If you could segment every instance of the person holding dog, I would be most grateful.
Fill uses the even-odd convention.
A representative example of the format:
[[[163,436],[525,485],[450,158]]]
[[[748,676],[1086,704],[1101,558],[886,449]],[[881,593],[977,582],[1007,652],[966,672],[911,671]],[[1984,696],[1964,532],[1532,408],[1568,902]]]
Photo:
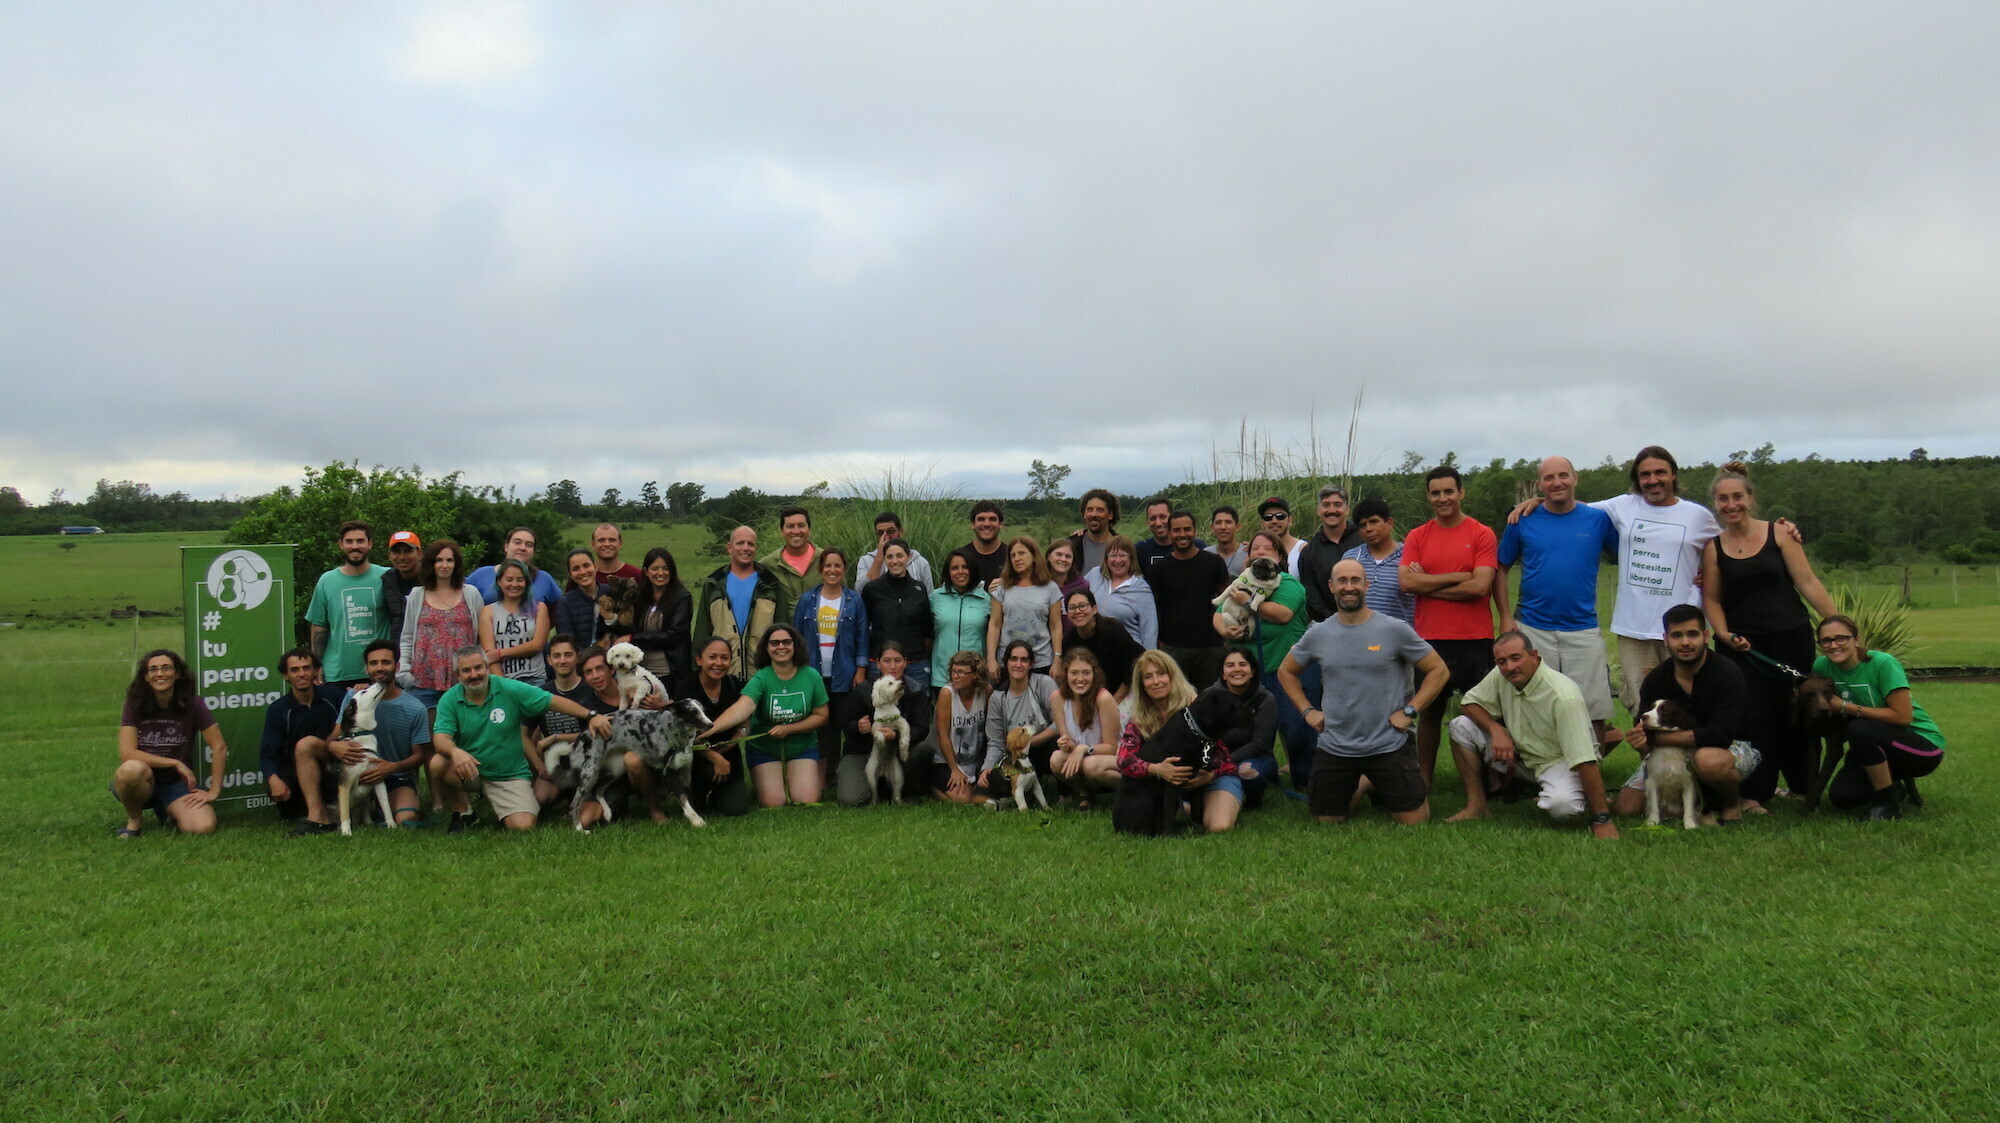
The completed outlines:
[[[570,699],[515,680],[492,674],[483,648],[472,644],[453,653],[458,682],[438,700],[428,768],[433,790],[445,795],[452,814],[446,833],[462,833],[476,819],[469,802],[472,794],[483,793],[507,830],[526,831],[536,826],[540,807],[531,780],[536,777],[549,778],[535,740],[524,733],[524,725],[552,709],[586,721],[594,737],[610,737],[611,721]]]
[[[701,738],[707,741],[748,721],[751,729],[746,745],[748,763],[760,805],[767,808],[783,807],[787,802],[810,805],[819,801],[823,784],[817,730],[829,721],[829,694],[821,674],[801,661],[806,644],[802,633],[787,622],[769,625],[756,647],[757,671],[745,682],[740,698],[717,718]]]
[[[1762,764],[1762,752],[1745,739],[1747,687],[1742,672],[1731,659],[1715,656],[1710,647],[1712,633],[1701,607],[1682,603],[1667,610],[1661,619],[1669,657],[1641,681],[1636,713],[1643,714],[1662,698],[1677,703],[1694,715],[1694,730],[1648,730],[1643,722],[1636,722],[1624,739],[1643,756],[1656,746],[1690,749],[1690,769],[1702,784],[1705,803],[1723,826],[1741,823],[1741,784]],[[1643,762],[1614,800],[1613,812],[1622,816],[1638,815],[1644,807],[1646,768]]]
[[[906,673],[910,663],[899,642],[886,640],[876,661],[880,679],[895,679],[907,688],[897,708],[910,728],[912,742],[903,758],[906,789],[930,775],[929,761],[933,749],[927,735],[934,707],[921,689],[911,693]],[[871,792],[867,780],[867,768],[875,726],[872,708],[863,704],[852,726],[859,739],[857,750],[841,756],[836,772],[836,797],[841,806],[853,808],[867,806],[891,790],[887,777],[878,778],[877,791]],[[893,744],[898,733],[892,729],[883,731],[885,743]],[[856,702],[862,702],[870,693],[854,691]],[[940,673],[939,682],[949,677]]]
[[[1273,701],[1275,725],[1284,742],[1294,784],[1302,791],[1308,786],[1315,734],[1277,683],[1276,669],[1309,626],[1310,602],[1300,581],[1288,571],[1283,571],[1277,588],[1257,609],[1255,622],[1247,632],[1237,629],[1224,609],[1218,606],[1210,616],[1215,628],[1228,641],[1247,645],[1259,670],[1261,690]],[[1268,558],[1283,567],[1285,560],[1281,538],[1271,531],[1259,530],[1248,541],[1248,559]],[[1246,756],[1241,763],[1249,797],[1260,801],[1270,774],[1276,771],[1275,760],[1266,768]],[[1317,668],[1306,668],[1302,680],[1308,698],[1320,691]],[[1229,594],[1240,604],[1247,604],[1251,594],[1239,588]]]
[[[1029,758],[1039,776],[1052,776],[1050,760],[1058,734],[1048,700],[1056,690],[1054,679],[1033,667],[1034,651],[1029,641],[1019,638],[1008,641],[1001,655],[1002,679],[989,696],[986,706],[985,735],[989,749],[1005,756],[1007,734],[1013,729],[1026,726],[1032,730],[1028,748]]]
[[[1618,839],[1599,764],[1599,743],[1591,724],[1591,712],[1579,685],[1543,661],[1530,636],[1519,630],[1506,630],[1492,644],[1495,668],[1462,698],[1463,711],[1449,726],[1453,756],[1466,792],[1467,807],[1446,819],[1451,822],[1490,817],[1485,777],[1488,770],[1506,774],[1516,765],[1540,785],[1538,806],[1558,823],[1589,812],[1592,833],[1599,839]]]
[[[1360,562],[1344,558],[1335,564],[1329,581],[1336,615],[1309,628],[1286,656],[1278,672],[1279,685],[1318,735],[1310,772],[1309,811],[1317,822],[1340,823],[1347,819],[1362,779],[1370,782],[1379,805],[1398,823],[1416,825],[1429,820],[1428,784],[1418,762],[1413,731],[1418,715],[1443,694],[1451,675],[1443,660],[1409,625],[1367,606],[1368,576]],[[1321,672],[1321,696],[1309,701],[1301,681],[1304,670],[1317,666]],[[1413,672],[1423,677],[1412,691]]]
[[[551,635],[567,635],[581,646],[588,646],[597,641],[601,632],[607,642],[616,638],[612,630],[616,623],[605,621],[598,603],[598,597],[611,593],[610,578],[600,578],[595,555],[588,549],[578,548],[570,551],[565,559],[568,581],[560,599],[552,612]]]
[[[383,691],[376,703],[373,754],[378,761],[361,774],[360,782],[386,784],[396,826],[424,827],[416,778],[426,759],[431,738],[427,708],[397,685],[397,646],[383,639],[368,646],[364,656],[370,686],[379,685]],[[290,834],[296,836],[334,833],[322,792],[323,768],[338,776],[343,765],[359,763],[372,754],[345,735],[354,732],[345,726],[348,703],[366,687],[354,687],[338,700],[334,712],[340,717],[324,738],[301,738],[295,749],[296,772],[306,813]]]
[[[171,822],[182,832],[193,835],[213,833],[217,825],[212,803],[223,795],[227,747],[213,715],[197,692],[185,660],[172,650],[156,649],[140,658],[126,693],[118,734],[119,765],[109,787],[126,811],[127,821],[116,833],[119,838],[139,838],[145,811],[150,808],[161,823]],[[211,779],[207,789],[200,788],[193,769],[196,740],[208,745],[211,757]]]
[[[666,684],[676,684],[690,673],[690,628],[694,610],[693,597],[680,581],[678,565],[670,551],[656,546],[644,554],[640,580],[630,589],[631,631],[628,641],[643,652],[641,665]]]
[[[1844,720],[1849,751],[1844,765],[1828,784],[1827,795],[1833,806],[1850,809],[1866,805],[1869,821],[1901,818],[1903,805],[1922,807],[1915,780],[1931,774],[1941,763],[1946,743],[1937,725],[1915,700],[1905,670],[1893,655],[1867,649],[1858,626],[1848,615],[1831,614],[1821,621],[1815,635],[1821,651],[1811,670],[1832,679],[1839,698],[1831,715]]]
[[[1133,665],[1138,688],[1132,694],[1131,715],[1121,733],[1117,751],[1117,767],[1122,776],[1119,798],[1120,803],[1147,803],[1147,795],[1164,787],[1180,789],[1206,831],[1219,834],[1233,828],[1242,804],[1242,787],[1223,732],[1218,730],[1212,769],[1201,770],[1175,756],[1154,763],[1140,754],[1145,742],[1161,732],[1171,719],[1194,703],[1199,695],[1174,660],[1163,651],[1149,649]],[[1162,829],[1172,828],[1164,819],[1158,824]]]
[[[1758,811],[1774,796],[1781,770],[1796,792],[1807,790],[1805,731],[1793,720],[1796,684],[1812,671],[1815,656],[1814,633],[1806,606],[1825,619],[1838,611],[1788,524],[1757,519],[1755,493],[1745,464],[1733,460],[1722,467],[1711,484],[1710,499],[1723,530],[1702,552],[1703,606],[1717,639],[1717,650],[1737,662],[1748,687],[1748,738],[1765,751],[1764,764],[1744,783],[1745,810]]]

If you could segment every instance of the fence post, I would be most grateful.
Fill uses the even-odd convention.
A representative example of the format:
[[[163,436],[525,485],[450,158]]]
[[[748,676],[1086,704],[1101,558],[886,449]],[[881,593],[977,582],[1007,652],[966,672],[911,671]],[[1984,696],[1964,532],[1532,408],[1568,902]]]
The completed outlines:
[[[1958,567],[1955,565],[1948,567],[1951,575],[1951,583],[1954,607],[1958,606],[1960,602],[1958,584]]]

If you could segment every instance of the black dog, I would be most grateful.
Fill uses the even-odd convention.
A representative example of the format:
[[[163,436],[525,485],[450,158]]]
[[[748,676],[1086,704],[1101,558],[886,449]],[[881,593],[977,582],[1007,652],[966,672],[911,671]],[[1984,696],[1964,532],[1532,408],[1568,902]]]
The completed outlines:
[[[1830,779],[1845,753],[1845,720],[1835,714],[1837,696],[1833,680],[1824,675],[1810,675],[1799,684],[1795,698],[1795,719],[1805,738],[1804,762],[1807,783],[1803,813],[1811,813],[1817,809]]]
[[[1252,718],[1240,699],[1229,690],[1214,688],[1197,697],[1193,703],[1169,715],[1162,727],[1144,742],[1138,755],[1150,764],[1174,761],[1197,772],[1212,771],[1219,761],[1218,746],[1245,743]],[[1122,777],[1113,804],[1112,825],[1117,832],[1142,835],[1166,835],[1174,833],[1185,790],[1155,777],[1142,778]]]

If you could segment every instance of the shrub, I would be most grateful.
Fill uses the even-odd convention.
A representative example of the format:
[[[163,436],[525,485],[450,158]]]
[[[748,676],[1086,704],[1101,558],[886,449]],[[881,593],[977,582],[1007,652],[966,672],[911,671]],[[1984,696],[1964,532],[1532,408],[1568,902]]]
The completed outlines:
[[[1868,564],[1873,558],[1873,549],[1866,539],[1853,533],[1837,532],[1825,536],[1814,545],[1813,552],[1826,563],[1836,566]]]

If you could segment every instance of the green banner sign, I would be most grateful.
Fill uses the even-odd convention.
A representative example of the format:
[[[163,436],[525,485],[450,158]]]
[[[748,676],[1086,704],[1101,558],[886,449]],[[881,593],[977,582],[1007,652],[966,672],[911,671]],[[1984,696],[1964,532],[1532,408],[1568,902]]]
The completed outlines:
[[[258,760],[266,708],[287,689],[276,667],[280,655],[294,644],[292,545],[266,546],[182,547],[186,655],[199,693],[216,718],[228,749],[223,800],[249,807],[267,807],[270,801]],[[209,751],[203,745],[196,773],[204,785],[210,774]]]

